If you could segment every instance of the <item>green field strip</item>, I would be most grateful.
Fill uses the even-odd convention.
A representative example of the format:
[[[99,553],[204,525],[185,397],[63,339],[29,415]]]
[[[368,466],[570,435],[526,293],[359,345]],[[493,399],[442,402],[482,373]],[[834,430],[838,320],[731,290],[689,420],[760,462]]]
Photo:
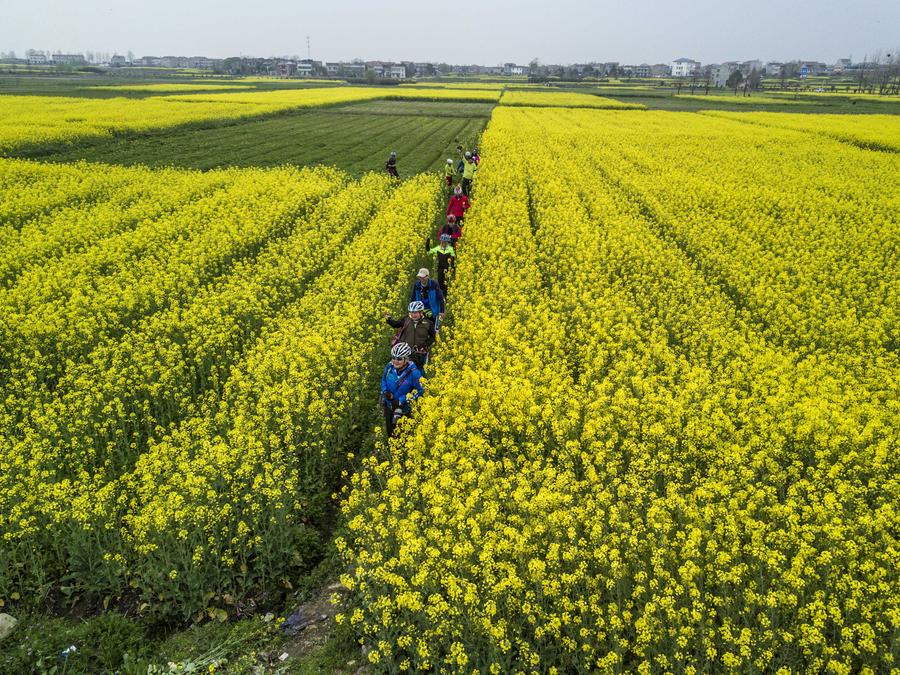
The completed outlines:
[[[429,119],[427,123],[423,123],[416,127],[416,134],[411,134],[403,120],[397,120],[391,131],[391,135],[383,139],[389,146],[389,151],[396,151],[398,155],[398,167],[401,177],[407,177],[428,169],[427,160],[415,150],[446,126],[446,119]],[[361,157],[355,165],[356,170],[363,170],[365,166],[373,166],[379,170],[383,169],[383,164],[386,158],[386,153],[382,150],[375,154],[370,152],[368,157]]]
[[[310,165],[323,164],[343,166],[342,158],[351,153],[359,151],[359,146],[372,138],[383,139],[395,125],[395,120],[379,120],[373,125],[354,124],[351,128],[335,128],[329,125],[327,120],[317,120],[314,129],[294,128],[288,130],[287,141],[280,139],[278,143],[272,143],[264,154],[258,153],[247,158],[248,164],[254,164],[254,157],[264,156],[268,163],[288,161],[293,163]],[[377,168],[373,165],[369,170]],[[320,127],[323,131],[317,133]],[[294,138],[297,143],[291,143]]]
[[[439,162],[435,161],[434,146],[440,146],[442,156],[456,156],[455,140],[464,132],[476,137],[487,121],[486,117],[365,114],[350,114],[316,110],[209,129],[172,130],[168,133],[136,138],[118,138],[106,143],[74,148],[47,157],[55,161],[65,162],[83,159],[126,165],[143,164],[151,167],[174,166],[207,170],[224,166],[332,165],[359,175],[367,171],[381,171],[389,151],[396,150],[400,155],[401,172],[407,176],[423,171],[440,169]],[[403,107],[407,103],[387,102],[392,107]]]
[[[266,165],[289,163],[313,164],[325,156],[316,152],[302,158],[297,162],[297,146],[285,141],[286,138],[307,136],[305,146],[310,147],[309,138],[323,136],[319,143],[347,137],[343,145],[350,146],[354,135],[360,135],[360,126],[355,122],[351,125],[335,127],[333,118],[312,113],[303,113],[215,129],[175,131],[152,138],[118,139],[114,143],[86,148],[76,148],[51,158],[55,161],[70,161],[80,159],[127,164],[141,163],[151,166],[177,166],[205,169],[226,165],[246,166],[254,164],[247,159],[247,149],[264,147],[281,148]],[[382,126],[388,126],[390,122],[378,117],[378,124],[370,130],[376,134]]]
[[[496,104],[490,103],[452,103],[376,100],[356,103],[351,105],[341,106],[329,109],[329,114],[356,115],[402,115],[436,117],[440,116],[457,117],[482,117],[489,118]]]
[[[405,137],[398,154],[403,153],[411,157],[423,157],[422,164],[414,166],[413,172],[428,170],[427,154],[429,149],[439,144],[443,145],[447,143],[446,139],[453,136],[449,129],[456,126],[453,119],[444,119],[433,123],[423,130],[424,134],[414,137]],[[435,139],[442,138],[440,142]]]
[[[484,126],[475,120],[465,120],[456,126],[453,135],[454,139],[459,139],[461,144],[465,147],[471,147],[477,142],[477,138]],[[454,164],[456,163],[455,154],[457,143],[452,143],[454,145],[446,147],[444,152],[440,152],[435,155],[428,167],[429,170],[442,170],[445,163],[446,158],[454,159]]]

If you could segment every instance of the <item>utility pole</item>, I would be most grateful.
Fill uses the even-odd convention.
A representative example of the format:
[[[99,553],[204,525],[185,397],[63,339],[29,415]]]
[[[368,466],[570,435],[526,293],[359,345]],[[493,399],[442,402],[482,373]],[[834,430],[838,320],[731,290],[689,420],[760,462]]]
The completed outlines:
[[[310,61],[311,59],[310,35],[308,35],[306,36],[307,48],[307,56]]]

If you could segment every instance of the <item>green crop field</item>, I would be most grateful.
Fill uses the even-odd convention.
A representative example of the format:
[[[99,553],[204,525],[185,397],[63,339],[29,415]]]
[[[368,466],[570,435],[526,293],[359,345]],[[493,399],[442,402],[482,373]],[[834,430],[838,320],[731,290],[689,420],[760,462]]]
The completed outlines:
[[[329,111],[345,114],[410,115],[420,115],[450,117],[483,118],[487,121],[495,104],[479,102],[462,102],[456,101],[450,102],[373,100],[335,108]]]
[[[39,147],[27,155],[48,161],[65,162],[85,160],[127,165],[142,164],[153,167],[168,166],[203,169],[231,166],[334,165],[355,175],[382,168],[388,153],[393,150],[398,153],[401,175],[409,176],[423,171],[438,170],[447,157],[455,156],[457,143],[471,144],[483,130],[492,108],[491,104],[376,101],[368,103],[307,111],[207,128],[173,128],[145,134],[128,134],[98,141],[86,141],[61,151],[45,153]]]

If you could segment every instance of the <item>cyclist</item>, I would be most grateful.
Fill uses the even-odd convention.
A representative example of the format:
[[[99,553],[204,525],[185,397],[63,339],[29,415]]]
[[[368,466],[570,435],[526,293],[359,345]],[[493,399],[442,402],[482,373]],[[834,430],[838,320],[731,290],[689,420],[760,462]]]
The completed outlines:
[[[391,151],[387,162],[386,163],[385,167],[389,175],[395,178],[399,179],[399,175],[397,169],[397,154],[395,151]]]
[[[461,236],[462,232],[461,226],[456,222],[456,218],[451,214],[447,216],[447,221],[441,228],[439,232],[439,238],[449,234],[451,246],[455,249],[457,242]]]
[[[423,303],[425,316],[431,318],[435,321],[435,330],[438,331],[445,312],[445,300],[441,289],[438,283],[430,279],[430,271],[426,268],[421,268],[418,273],[417,280],[413,285],[410,295],[410,302],[419,301]]]
[[[448,294],[447,273],[455,271],[455,260],[456,254],[454,246],[451,244],[452,240],[452,235],[448,233],[442,233],[440,236],[440,244],[434,247],[430,247],[430,239],[426,243],[426,252],[435,256],[437,265],[438,275],[438,283],[446,300]]]
[[[433,322],[424,315],[424,303],[420,301],[413,301],[408,304],[408,316],[402,319],[395,319],[389,314],[385,315],[387,323],[397,330],[393,340],[393,345],[404,343],[408,344],[412,349],[411,359],[419,369],[420,374],[424,376],[428,355],[428,350],[434,342],[436,336]]]
[[[472,181],[474,178],[477,166],[471,152],[465,152],[465,160],[462,180],[461,185],[463,194],[468,197],[470,193]]]
[[[449,201],[446,213],[454,216],[457,223],[462,226],[464,221],[465,215],[470,206],[470,200],[464,193],[463,188],[458,184],[454,190],[454,194]]]
[[[400,417],[411,415],[411,401],[424,393],[424,388],[421,382],[419,372],[416,366],[409,358],[412,353],[411,346],[401,341],[391,349],[391,360],[386,366],[383,373],[381,384],[381,404],[385,420],[387,436],[392,437]]]
[[[447,187],[452,187],[455,175],[452,158],[448,158],[446,161],[446,165],[444,175]]]

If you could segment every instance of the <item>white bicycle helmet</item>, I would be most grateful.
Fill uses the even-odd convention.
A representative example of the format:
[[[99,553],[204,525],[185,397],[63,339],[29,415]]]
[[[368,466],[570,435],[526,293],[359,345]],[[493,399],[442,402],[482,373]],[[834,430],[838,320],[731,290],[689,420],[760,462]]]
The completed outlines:
[[[440,241],[443,243],[447,243],[451,241],[452,239],[451,235],[449,234],[442,234],[440,237]]]
[[[391,351],[391,355],[392,359],[408,359],[412,353],[412,349],[407,343],[403,342],[399,342],[393,347]]]
[[[408,312],[424,312],[425,306],[422,301],[411,301],[408,306]]]

